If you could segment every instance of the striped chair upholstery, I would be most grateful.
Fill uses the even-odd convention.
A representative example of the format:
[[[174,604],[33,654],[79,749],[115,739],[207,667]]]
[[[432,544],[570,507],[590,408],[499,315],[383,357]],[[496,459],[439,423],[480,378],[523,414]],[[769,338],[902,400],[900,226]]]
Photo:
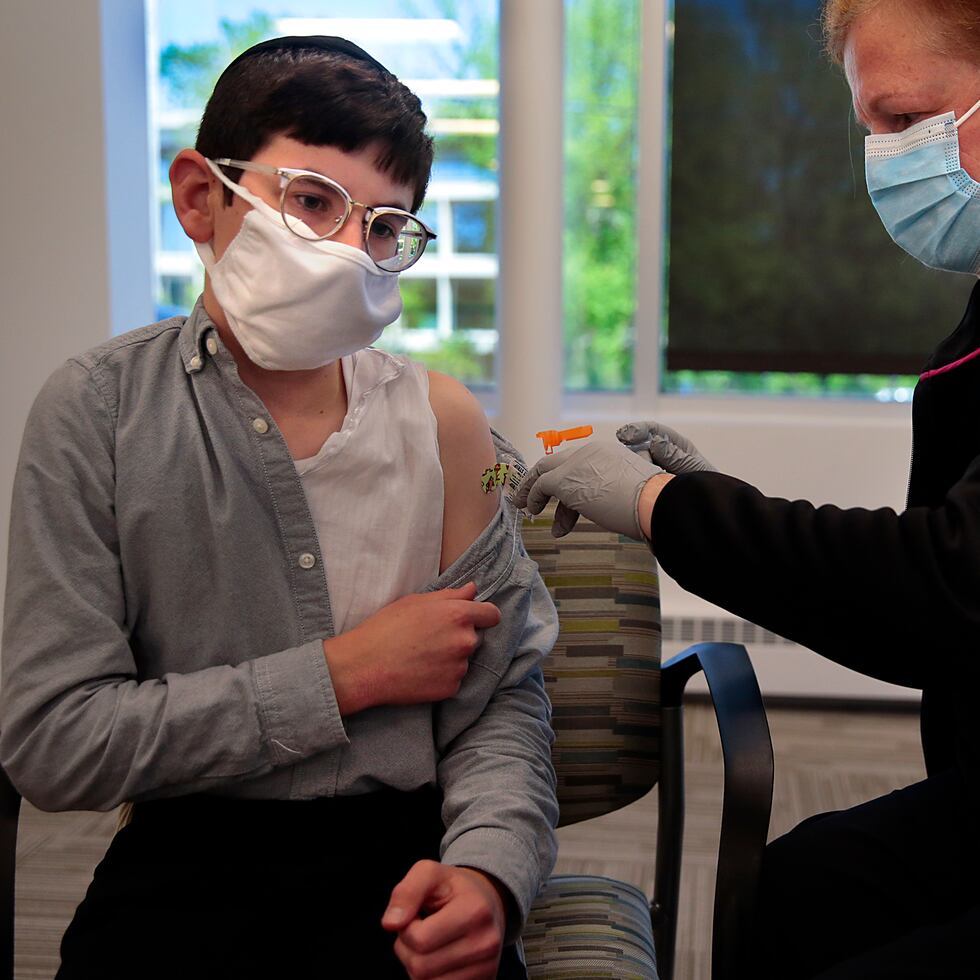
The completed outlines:
[[[559,611],[561,633],[543,669],[552,705],[556,738],[553,753],[563,825],[614,811],[646,794],[658,781],[660,761],[660,620],[658,576],[653,556],[645,545],[608,532],[582,518],[569,536],[557,540],[550,535],[552,510],[523,527],[524,546],[535,561]],[[556,875],[535,902],[523,935],[529,978],[653,978],[657,977],[648,898],[633,886],[607,878]]]

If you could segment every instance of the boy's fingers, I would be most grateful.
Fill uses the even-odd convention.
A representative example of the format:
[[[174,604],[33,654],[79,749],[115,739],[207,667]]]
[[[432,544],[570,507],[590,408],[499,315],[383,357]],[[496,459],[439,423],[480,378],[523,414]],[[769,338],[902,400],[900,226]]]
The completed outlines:
[[[471,927],[471,921],[456,908],[456,902],[450,902],[447,906],[424,919],[412,921],[401,934],[401,940],[406,947],[417,953],[429,954],[459,939],[466,937]]]
[[[390,931],[397,931],[416,918],[428,899],[436,893],[444,875],[444,868],[438,862],[424,860],[416,863],[393,889],[388,906],[382,918],[382,927]]]
[[[447,588],[430,593],[428,593],[429,596],[441,599],[451,598],[465,600],[470,600],[474,598],[477,592],[477,587],[475,583],[471,581],[458,588]]]
[[[484,629],[498,625],[502,617],[500,611],[494,604],[487,602],[473,603],[472,611],[473,627]]]

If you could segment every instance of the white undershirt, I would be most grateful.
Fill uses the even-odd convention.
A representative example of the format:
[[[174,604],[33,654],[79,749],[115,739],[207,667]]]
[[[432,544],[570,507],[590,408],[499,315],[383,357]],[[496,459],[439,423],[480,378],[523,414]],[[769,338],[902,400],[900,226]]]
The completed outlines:
[[[342,369],[348,396],[348,409],[341,429],[329,437],[315,457],[295,461],[316,529],[325,566],[335,633],[346,632],[395,599],[422,589],[438,576],[441,553],[444,489],[435,418],[428,400],[428,376],[424,366],[370,347],[342,359]]]

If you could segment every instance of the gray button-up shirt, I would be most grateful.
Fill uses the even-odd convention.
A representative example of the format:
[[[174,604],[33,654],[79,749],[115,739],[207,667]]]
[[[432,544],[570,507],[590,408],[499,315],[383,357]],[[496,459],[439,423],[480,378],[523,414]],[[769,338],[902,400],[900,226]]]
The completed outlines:
[[[223,795],[296,799],[437,784],[445,791],[443,861],[484,869],[506,883],[525,912],[556,857],[553,827],[557,818],[548,705],[539,665],[557,635],[557,614],[518,533],[518,515],[507,501],[477,540],[429,589],[477,581],[480,597],[501,608],[501,625],[485,632],[457,696],[434,705],[384,706],[341,718],[321,642],[334,634],[323,558],[300,481],[285,442],[261,400],[239,378],[235,365],[199,302],[190,318],[174,318],[113,339],[63,365],[46,383],[29,415],[14,487],[3,641],[0,759],[21,793],[45,809],[109,809],[121,802],[212,790]]]

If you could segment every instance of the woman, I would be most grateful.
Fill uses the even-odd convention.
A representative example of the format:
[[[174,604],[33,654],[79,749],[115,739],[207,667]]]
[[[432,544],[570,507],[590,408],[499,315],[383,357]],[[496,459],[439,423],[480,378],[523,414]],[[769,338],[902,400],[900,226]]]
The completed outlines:
[[[980,678],[980,292],[975,290],[961,325],[933,352],[916,390],[913,414],[915,453],[905,512],[849,510],[767,498],[745,483],[715,472],[684,437],[654,423],[625,426],[618,435],[627,446],[597,444],[538,462],[516,500],[538,513],[552,495],[561,501],[554,533],[568,531],[578,511],[606,527],[649,540],[664,569],[688,590],[858,671],[887,681],[923,688],[922,733],[928,776],[924,781],[853,809],[812,818],[768,846],[763,876],[756,960],[761,977],[832,979],[980,977],[980,718],[975,707]],[[980,97],[980,2],[968,0],[826,0],[825,23],[829,50],[846,71],[858,118],[870,131],[866,155],[869,190],[883,221],[897,243],[927,265],[976,275],[980,265],[980,152],[980,114],[971,115]]]

